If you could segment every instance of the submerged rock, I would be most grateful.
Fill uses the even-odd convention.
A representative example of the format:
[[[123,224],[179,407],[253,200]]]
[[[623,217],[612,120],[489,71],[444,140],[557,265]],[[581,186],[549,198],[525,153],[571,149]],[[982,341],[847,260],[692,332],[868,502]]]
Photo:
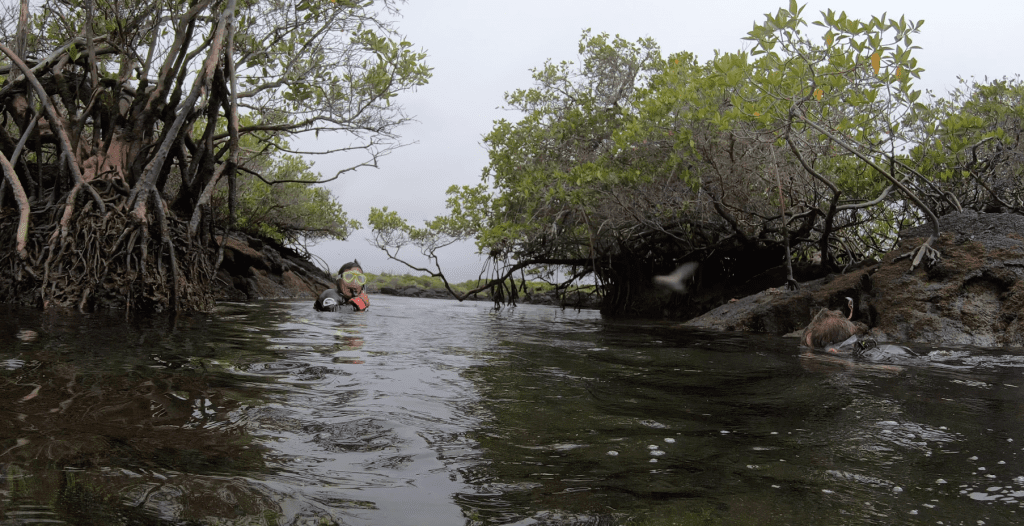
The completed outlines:
[[[927,226],[910,229],[902,234],[900,245],[877,263],[802,284],[799,291],[773,289],[730,302],[687,322],[693,327],[797,335],[821,307],[838,305],[847,295],[855,299],[854,321],[862,321],[870,327],[872,336],[880,341],[888,340],[984,346],[1024,346],[1024,216],[1011,214],[980,214],[970,211],[941,217],[940,222],[943,233],[934,246],[943,256],[933,267],[921,266],[909,273],[911,261],[897,257],[920,246],[931,232]]]

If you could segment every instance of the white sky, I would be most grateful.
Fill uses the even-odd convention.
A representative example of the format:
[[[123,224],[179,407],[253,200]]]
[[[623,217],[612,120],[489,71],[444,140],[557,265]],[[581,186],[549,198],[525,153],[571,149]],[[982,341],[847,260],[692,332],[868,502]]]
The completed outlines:
[[[370,208],[387,206],[415,225],[445,212],[445,191],[451,184],[476,185],[488,160],[481,141],[498,118],[517,119],[517,114],[501,109],[504,93],[532,86],[529,69],[542,66],[546,59],[576,61],[580,34],[586,28],[633,40],[651,36],[661,47],[663,56],[679,51],[692,51],[701,64],[713,57],[714,50],[735,51],[747,47],[742,38],[767,13],[789,4],[788,0],[721,0],[717,1],[651,0],[410,0],[403,7],[398,29],[416,48],[425,50],[434,74],[429,84],[412,93],[401,93],[397,100],[417,121],[400,130],[404,141],[414,143],[382,159],[379,169],[364,169],[329,184],[350,217],[365,224]],[[809,0],[803,15],[808,22],[818,19],[820,10],[832,9],[863,20],[886,13],[890,19],[926,20],[914,42],[919,65],[926,70],[915,86],[944,95],[961,77],[996,78],[1024,73],[1020,35],[1024,17],[1024,0],[976,0],[969,2],[946,0]],[[345,241],[322,242],[311,251],[326,260],[332,270],[357,257],[368,272],[406,273],[406,268],[369,244],[370,230],[360,230]],[[475,278],[482,264],[471,242],[442,251],[442,268],[455,282]],[[317,160],[316,169],[329,177],[341,166],[327,158]],[[400,254],[421,265],[426,262],[411,246]]]

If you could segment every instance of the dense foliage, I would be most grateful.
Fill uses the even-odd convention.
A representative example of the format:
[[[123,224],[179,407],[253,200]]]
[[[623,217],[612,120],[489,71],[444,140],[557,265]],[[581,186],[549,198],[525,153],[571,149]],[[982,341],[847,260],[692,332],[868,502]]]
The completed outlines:
[[[578,62],[548,62],[534,71],[535,86],[506,94],[507,106],[523,115],[518,121],[500,120],[485,138],[490,157],[481,185],[449,189],[449,213],[420,228],[409,226],[395,212],[379,211],[370,218],[380,247],[392,253],[404,245],[417,245],[431,257],[437,245],[471,237],[495,265],[495,284],[530,266],[565,265],[575,280],[592,274],[607,294],[605,307],[610,312],[658,312],[662,308],[650,289],[651,276],[688,261],[703,262],[689,312],[776,284],[798,285],[792,266],[837,270],[891,250],[902,227],[929,222],[934,235],[909,255],[912,267],[941,258],[931,246],[940,232],[940,214],[965,207],[1022,212],[1020,80],[968,85],[948,98],[927,98],[913,86],[923,70],[914,57],[913,38],[923,23],[879,16],[863,22],[829,10],[809,26],[801,8],[794,2],[755,26],[745,39],[753,43],[749,52],[722,53],[703,64],[686,51],[664,57],[650,38],[634,42],[584,32]]]
[[[313,164],[300,155],[283,153],[291,149],[287,141],[280,137],[271,137],[278,152],[272,156],[261,152],[260,142],[269,140],[263,133],[241,138],[241,152],[252,152],[242,156],[240,165],[253,176],[237,179],[235,196],[236,216],[235,228],[258,238],[273,240],[277,244],[290,247],[308,255],[307,245],[326,239],[345,239],[354,230],[360,228],[359,222],[349,219],[342,206],[327,188],[318,184],[324,177],[313,170]],[[210,198],[219,218],[229,218],[231,214],[230,189],[226,181],[221,181]],[[242,122],[252,121],[250,117],[243,117]]]
[[[375,162],[399,143],[397,128],[409,119],[394,99],[400,93],[425,83],[430,75],[423,56],[395,30],[396,1],[388,0],[353,2],[342,0],[223,0],[169,1],[43,0],[33,5],[24,0],[0,13],[2,87],[0,145],[4,175],[0,205],[18,212],[1,216],[0,281],[8,295],[1,300],[60,305],[90,305],[203,308],[209,305],[209,281],[217,264],[216,243],[233,224],[289,242],[321,236],[344,236],[353,225],[325,192],[307,187],[318,179],[298,156],[334,152],[344,166],[322,182]],[[219,187],[228,209],[213,222],[213,198]],[[287,138],[301,139],[302,150],[289,150]],[[330,131],[332,139],[321,143],[314,139]]]
[[[265,180],[256,178],[246,178],[240,181],[238,187],[238,220],[235,227],[257,237],[270,239],[280,244],[297,248],[324,239],[343,239],[360,226],[358,221],[348,219],[340,204],[326,187],[311,185],[320,181],[319,175],[310,171],[311,164],[296,155],[283,154],[274,159],[270,169],[265,172]],[[222,213],[228,212],[228,192],[226,187],[215,194],[214,201],[219,202]]]

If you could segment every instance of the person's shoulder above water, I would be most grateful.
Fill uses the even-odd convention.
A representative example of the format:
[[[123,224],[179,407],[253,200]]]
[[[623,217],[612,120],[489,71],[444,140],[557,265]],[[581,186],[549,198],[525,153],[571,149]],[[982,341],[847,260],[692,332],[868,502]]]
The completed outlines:
[[[346,302],[334,288],[323,291],[314,303],[314,309],[318,311],[337,311]]]

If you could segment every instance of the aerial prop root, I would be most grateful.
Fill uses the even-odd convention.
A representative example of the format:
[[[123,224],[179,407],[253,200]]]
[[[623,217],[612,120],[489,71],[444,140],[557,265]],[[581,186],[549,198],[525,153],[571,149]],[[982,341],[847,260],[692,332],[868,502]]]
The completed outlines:
[[[177,250],[189,243],[186,223],[173,218],[161,196],[156,192],[144,194],[143,223],[126,205],[127,197],[110,186],[98,188],[104,199],[112,197],[104,212],[99,211],[92,200],[74,203],[86,197],[86,191],[67,196],[72,205],[64,204],[32,215],[33,225],[28,231],[27,248],[28,257],[18,264],[19,257],[9,250],[0,260],[4,261],[0,279],[10,279],[17,287],[0,295],[7,301],[19,302],[41,300],[44,308],[58,306],[86,310],[93,304],[133,309],[140,305],[160,305],[177,310],[209,308],[212,304],[208,285],[211,279],[209,255],[202,250]],[[4,229],[3,242],[13,244],[18,231],[10,220]],[[25,281],[20,277],[23,273],[32,279]]]
[[[48,226],[52,231],[45,244],[39,246],[40,259],[45,252],[46,258],[42,264],[43,272],[39,288],[44,306],[56,305],[73,306],[84,309],[96,283],[100,281],[96,273],[105,265],[97,225],[104,223],[106,214],[93,214],[93,201],[88,201],[85,206],[80,208],[75,214],[77,219],[71,223],[66,216],[67,208],[60,218],[52,213]],[[62,231],[64,235],[56,235]],[[68,196],[73,200],[74,196]]]
[[[0,43],[0,53],[7,56],[15,67],[21,70],[26,79],[39,98],[40,103],[50,122],[53,130],[57,136],[60,149],[67,154],[63,156],[77,188],[81,187],[85,182],[79,167],[73,160],[73,154],[74,148],[58,114],[48,94],[40,82],[23,60],[8,47]],[[90,196],[94,201],[101,212],[105,211],[105,205],[96,190],[90,185],[85,185]]]
[[[166,206],[158,192],[152,192],[156,213],[160,228],[161,238],[161,245],[166,247],[169,257],[170,263],[172,284],[171,289],[173,305],[172,306],[175,311],[180,310],[179,272],[174,247],[174,242],[170,233],[166,211]],[[158,261],[162,263],[162,257],[157,256]]]
[[[19,211],[19,220],[16,235],[16,250],[20,259],[24,261],[28,258],[27,246],[29,227],[30,209],[27,195],[18,178],[13,167],[5,155],[0,152],[0,161],[4,174],[5,179],[12,189]]]
[[[133,253],[137,240],[139,248],[138,265],[141,276],[145,276],[148,256],[150,213],[154,214],[159,230],[159,240],[156,255],[156,273],[163,282],[163,250],[166,249],[170,265],[171,277],[170,287],[172,306],[175,310],[180,310],[181,300],[181,271],[175,249],[175,242],[173,231],[170,227],[166,205],[159,192],[152,188],[143,187],[134,196],[134,202],[130,197],[129,204],[132,210],[129,215],[130,220],[126,222],[125,227],[114,248],[115,253],[127,234],[126,257],[130,268]]]
[[[909,270],[912,271],[919,266],[923,259],[929,269],[931,268],[941,260],[941,253],[936,249],[931,246],[937,238],[932,234],[923,244],[914,250],[900,255],[893,259],[893,263],[897,262],[903,259],[913,258],[911,266]]]
[[[68,194],[66,203],[64,213],[59,223],[59,228],[55,228],[52,235],[51,245],[59,234],[62,241],[66,240],[68,235],[70,222],[74,212],[76,199],[83,183],[77,183]]]

